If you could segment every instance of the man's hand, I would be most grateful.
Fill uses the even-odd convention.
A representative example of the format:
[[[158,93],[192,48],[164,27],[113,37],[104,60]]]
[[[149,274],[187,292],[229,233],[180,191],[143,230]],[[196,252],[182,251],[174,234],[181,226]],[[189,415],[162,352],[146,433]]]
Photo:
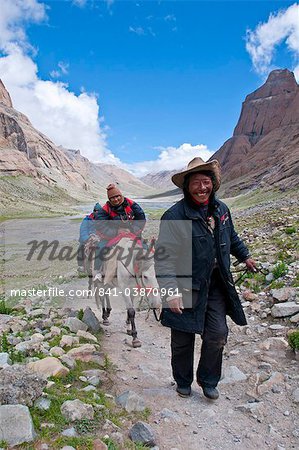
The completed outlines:
[[[257,272],[257,267],[256,262],[251,258],[249,258],[244,261],[244,262],[246,265],[247,269],[251,272]]]
[[[171,311],[178,314],[182,314],[182,311],[184,308],[182,300],[182,297],[173,297],[171,300],[167,301],[168,304]]]

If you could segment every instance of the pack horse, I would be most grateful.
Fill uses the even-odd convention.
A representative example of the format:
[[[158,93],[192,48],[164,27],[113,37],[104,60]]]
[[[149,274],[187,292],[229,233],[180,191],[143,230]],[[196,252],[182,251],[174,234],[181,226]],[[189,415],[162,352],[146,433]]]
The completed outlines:
[[[102,317],[104,325],[109,325],[109,317],[112,309],[110,300],[114,298],[121,299],[122,304],[125,305],[127,315],[126,319],[127,329],[127,333],[132,336],[132,346],[136,348],[141,346],[141,343],[137,336],[137,332],[135,320],[135,303],[145,298],[149,308],[156,309],[160,309],[161,303],[159,288],[155,275],[154,266],[154,252],[152,246],[144,249],[141,240],[127,237],[121,237],[118,242],[109,248],[109,243],[106,249],[100,277],[95,277],[94,286],[96,304],[99,309],[102,309]],[[93,265],[93,259],[90,255],[95,255],[95,250],[97,241],[97,237],[92,237],[86,245],[86,257],[89,267],[89,289],[91,289],[93,280],[94,273],[92,269]]]

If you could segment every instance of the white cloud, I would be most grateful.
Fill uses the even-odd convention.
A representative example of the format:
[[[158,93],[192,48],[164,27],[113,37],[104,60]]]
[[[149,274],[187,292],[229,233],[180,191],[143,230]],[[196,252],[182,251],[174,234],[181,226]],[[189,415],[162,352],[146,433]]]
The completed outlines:
[[[34,0],[1,0],[1,6],[3,10],[0,21],[0,48],[3,55],[0,59],[0,76],[10,93],[15,108],[27,115],[35,127],[44,133],[58,145],[75,149],[80,149],[82,154],[92,160],[119,164],[120,162],[107,148],[105,132],[100,124],[99,115],[99,107],[96,94],[83,92],[79,96],[69,90],[68,85],[58,81],[43,80],[38,77],[38,68],[33,59],[31,52],[32,48],[27,40],[25,29],[26,24],[30,22],[40,22],[46,19],[45,6]],[[67,65],[61,60],[58,64],[60,73],[67,73]]]
[[[87,0],[73,0],[72,4],[73,3],[76,7],[77,6],[81,8],[85,7],[86,3],[87,5]]]
[[[247,30],[246,41],[246,48],[251,57],[255,69],[259,74],[264,75],[268,73],[272,66],[275,55],[275,51],[278,46],[284,42],[294,61],[292,68],[298,81],[299,77],[299,4],[295,3],[288,8],[269,15],[268,21],[264,23],[259,23],[255,30]]]
[[[134,33],[140,36],[143,35],[145,35],[145,31],[144,30],[142,27],[135,27],[135,28],[131,26],[129,27],[129,31]]]
[[[65,62],[61,61],[59,61],[57,65],[59,69],[53,70],[50,72],[50,76],[53,78],[58,78],[62,75],[64,75],[68,74],[69,64]]]
[[[160,153],[156,160],[140,162],[131,164],[128,164],[124,167],[135,175],[140,177],[145,175],[148,173],[155,173],[166,170],[178,170],[186,166],[190,160],[191,160],[195,157],[200,157],[205,160],[208,160],[214,152],[209,150],[206,145],[200,144],[194,146],[189,143],[185,143],[177,147],[159,147]]]

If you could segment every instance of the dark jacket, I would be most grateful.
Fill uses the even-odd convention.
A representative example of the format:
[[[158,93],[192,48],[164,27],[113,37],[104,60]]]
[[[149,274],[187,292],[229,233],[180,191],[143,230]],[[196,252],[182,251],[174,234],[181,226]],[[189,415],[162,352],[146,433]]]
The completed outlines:
[[[125,208],[129,205],[129,199],[124,198],[124,202],[119,206],[113,206],[108,200],[109,209],[115,213],[116,213],[113,218],[108,212],[103,209],[101,210],[95,220],[100,220],[96,225],[97,229],[104,239],[111,239],[115,237],[118,233],[121,228],[129,229],[132,233],[136,235],[140,235],[145,225],[145,214],[143,210],[136,202],[132,202],[131,207],[132,212],[128,218]]]
[[[155,261],[155,267],[157,279],[160,286],[168,294],[177,289],[183,296],[184,309],[182,314],[173,313],[168,307],[163,307],[162,318],[162,324],[178,330],[201,334],[203,330],[205,313],[211,275],[215,265],[215,256],[226,289],[227,313],[237,325],[246,325],[246,319],[237,293],[235,289],[233,280],[230,270],[230,253],[242,262],[249,257],[249,251],[235,231],[228,207],[221,201],[214,199],[210,209],[210,213],[214,219],[214,232],[210,230],[207,223],[203,218],[198,207],[191,204],[184,198],[165,212],[161,220],[159,237],[156,244]],[[167,306],[166,301],[163,306]]]

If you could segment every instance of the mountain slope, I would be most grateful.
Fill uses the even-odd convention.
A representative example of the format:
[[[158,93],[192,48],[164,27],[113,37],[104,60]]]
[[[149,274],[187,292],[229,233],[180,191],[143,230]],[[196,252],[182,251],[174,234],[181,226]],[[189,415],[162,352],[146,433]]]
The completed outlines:
[[[21,204],[22,210],[34,208],[47,211],[55,209],[59,206],[65,211],[65,204],[73,205],[79,202],[90,202],[106,198],[106,186],[112,182],[118,183],[120,187],[126,195],[141,195],[155,191],[125,171],[112,166],[98,164],[94,164],[80,154],[80,150],[69,150],[55,144],[46,136],[34,128],[27,117],[13,108],[12,102],[9,94],[0,79],[0,216],[10,210],[18,211]]]
[[[291,188],[298,185],[299,163],[299,87],[292,72],[286,70],[275,70],[270,73],[266,82],[259,89],[248,95],[243,103],[240,117],[232,136],[210,159],[218,159],[222,166],[222,176],[223,182],[222,191],[230,195],[244,189],[255,187],[272,187]]]

